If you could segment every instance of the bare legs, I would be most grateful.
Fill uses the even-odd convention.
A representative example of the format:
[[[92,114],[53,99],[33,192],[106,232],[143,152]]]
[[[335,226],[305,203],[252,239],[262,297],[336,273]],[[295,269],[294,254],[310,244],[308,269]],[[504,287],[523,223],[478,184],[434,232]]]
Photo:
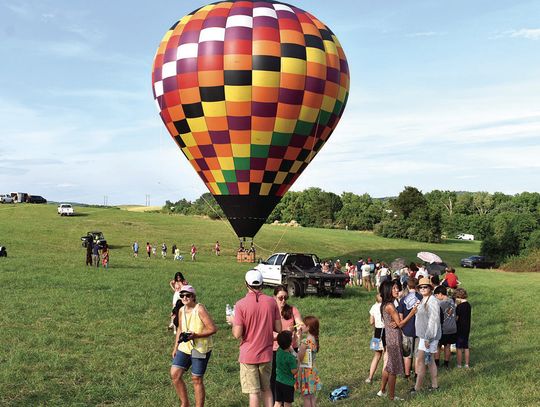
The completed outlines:
[[[171,367],[170,372],[171,377],[173,385],[181,403],[181,407],[189,407],[189,401],[186,387],[185,383],[183,379],[183,375],[185,371],[184,369],[175,367]]]
[[[388,373],[384,368],[382,375],[381,392],[384,393],[386,389],[387,384],[388,386],[388,396],[390,400],[394,400],[395,395],[396,375]]]
[[[374,375],[376,371],[380,360],[382,355],[382,351],[375,351],[374,354],[371,364],[370,369],[369,376],[368,378],[370,381],[373,380]]]
[[[183,379],[183,375],[185,370],[181,368],[171,367],[170,373],[173,385],[181,403],[181,407],[189,407],[189,402],[186,385]],[[192,376],[192,380],[194,388],[195,398],[195,403],[196,407],[203,407],[205,403],[205,389],[203,379],[203,377],[196,376]]]
[[[465,356],[465,366],[468,367],[470,362],[470,352],[468,348],[466,349],[462,349],[458,348],[456,351],[457,357],[457,363],[458,367],[461,367],[462,364],[463,352]]]
[[[426,372],[425,357],[425,351],[419,349],[418,351],[416,362],[416,368],[417,378],[415,388],[418,392],[421,389]],[[431,388],[438,388],[437,368],[433,355],[432,356],[429,366],[429,370],[431,378]]]
[[[273,407],[274,403],[273,401],[273,397],[271,389],[269,389],[256,393],[250,393],[249,396],[249,406],[252,407],[259,407],[259,403],[261,398],[262,398],[264,405],[264,407]]]
[[[304,394],[303,397],[303,406],[306,407],[315,407],[317,406],[316,399],[316,395],[314,394]]]

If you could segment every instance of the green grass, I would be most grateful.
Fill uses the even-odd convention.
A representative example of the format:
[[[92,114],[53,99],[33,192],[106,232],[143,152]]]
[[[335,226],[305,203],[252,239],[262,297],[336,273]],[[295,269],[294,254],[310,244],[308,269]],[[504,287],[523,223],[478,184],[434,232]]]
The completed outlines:
[[[75,208],[78,215],[72,218],[59,217],[52,205],[1,205],[0,210],[0,244],[7,246],[9,257],[0,259],[0,405],[15,406],[139,406],[178,405],[168,375],[173,337],[166,329],[172,294],[167,284],[177,270],[182,271],[198,291],[198,299],[207,306],[220,329],[215,338],[215,348],[206,377],[207,406],[246,406],[248,398],[240,393],[237,362],[238,346],[224,320],[225,304],[234,302],[244,295],[243,274],[249,265],[235,263],[237,241],[225,223],[201,218],[94,208]],[[421,394],[403,404],[414,406],[530,406],[539,403],[540,355],[537,342],[539,334],[537,290],[540,285],[540,275],[525,273],[514,274],[485,270],[458,270],[457,274],[464,287],[468,289],[473,310],[470,371],[444,370],[440,375],[441,393]],[[370,386],[363,383],[372,355],[368,347],[372,331],[368,323],[368,311],[374,296],[359,288],[347,289],[344,299],[309,297],[292,300],[303,315],[314,314],[321,319],[321,348],[318,365],[324,388],[319,395],[319,406],[329,406],[328,395],[333,388],[346,384],[352,388],[351,398],[336,404],[343,406],[378,406],[391,404],[376,397],[378,382]],[[478,252],[479,243],[451,241],[438,245],[380,238],[369,233],[335,230],[278,227],[266,225],[257,236],[258,256],[265,257],[272,251],[316,252],[321,258],[357,259],[360,255],[390,260],[400,256],[412,261],[419,250],[434,251],[452,265],[457,265],[460,258]],[[103,231],[111,246],[111,266],[109,270],[85,267],[80,237],[95,228]],[[192,242],[200,249],[197,263],[143,258],[145,242],[177,244],[185,256]],[[131,243],[137,239],[142,247],[139,259],[131,257]],[[216,240],[222,243],[222,256],[218,258],[210,252]],[[398,378],[397,396],[406,396],[407,385]],[[298,396],[295,406],[302,405]]]

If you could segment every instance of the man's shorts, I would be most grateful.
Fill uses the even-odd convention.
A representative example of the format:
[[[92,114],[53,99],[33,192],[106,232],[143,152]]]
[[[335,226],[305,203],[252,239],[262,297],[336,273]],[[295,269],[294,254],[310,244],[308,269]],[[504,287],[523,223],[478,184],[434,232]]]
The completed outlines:
[[[456,333],[452,333],[454,334],[442,334],[441,338],[439,341],[439,345],[448,345],[456,343],[456,337],[457,337]]]
[[[203,359],[199,358],[192,358],[190,354],[187,354],[181,351],[177,351],[175,356],[172,362],[172,367],[180,368],[186,371],[191,367],[192,372],[192,376],[202,377],[205,373],[211,355],[211,351],[206,354],[206,358]]]
[[[433,340],[429,342],[429,348],[426,348],[425,341],[425,339],[420,338],[419,341],[418,346],[418,350],[419,350],[430,353],[437,353],[438,349],[438,340]]]
[[[467,349],[469,348],[468,337],[458,336],[457,335],[456,342],[456,348],[459,349]]]
[[[250,364],[240,363],[240,378],[242,393],[251,394],[270,389],[270,381],[272,366],[272,361],[259,364]]]
[[[406,358],[410,358],[412,359],[415,355],[418,347],[419,339],[416,337],[411,337],[403,335],[403,356]]]

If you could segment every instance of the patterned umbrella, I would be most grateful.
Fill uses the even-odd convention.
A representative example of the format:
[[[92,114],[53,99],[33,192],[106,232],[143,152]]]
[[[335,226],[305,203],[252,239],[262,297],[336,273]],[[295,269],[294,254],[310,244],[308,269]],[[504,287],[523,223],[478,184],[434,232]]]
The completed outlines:
[[[433,253],[429,252],[420,252],[416,254],[418,258],[428,263],[442,263],[442,259],[437,255]]]
[[[309,13],[290,5],[274,1],[224,1],[203,6],[176,22],[164,36],[155,56],[152,73],[153,93],[162,119],[172,137],[224,211],[239,237],[253,237],[282,197],[324,145],[337,125],[345,107],[348,96],[350,78],[346,57],[338,40],[330,29]]]

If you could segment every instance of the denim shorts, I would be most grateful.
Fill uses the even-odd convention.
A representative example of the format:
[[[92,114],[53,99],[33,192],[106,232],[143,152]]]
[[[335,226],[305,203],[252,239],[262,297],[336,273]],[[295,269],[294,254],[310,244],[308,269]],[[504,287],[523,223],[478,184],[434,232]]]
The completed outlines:
[[[211,355],[211,351],[207,352],[205,358],[192,358],[191,355],[178,350],[172,362],[172,366],[175,367],[184,369],[186,372],[191,366],[192,376],[196,376],[201,377],[205,374],[209,360]]]

